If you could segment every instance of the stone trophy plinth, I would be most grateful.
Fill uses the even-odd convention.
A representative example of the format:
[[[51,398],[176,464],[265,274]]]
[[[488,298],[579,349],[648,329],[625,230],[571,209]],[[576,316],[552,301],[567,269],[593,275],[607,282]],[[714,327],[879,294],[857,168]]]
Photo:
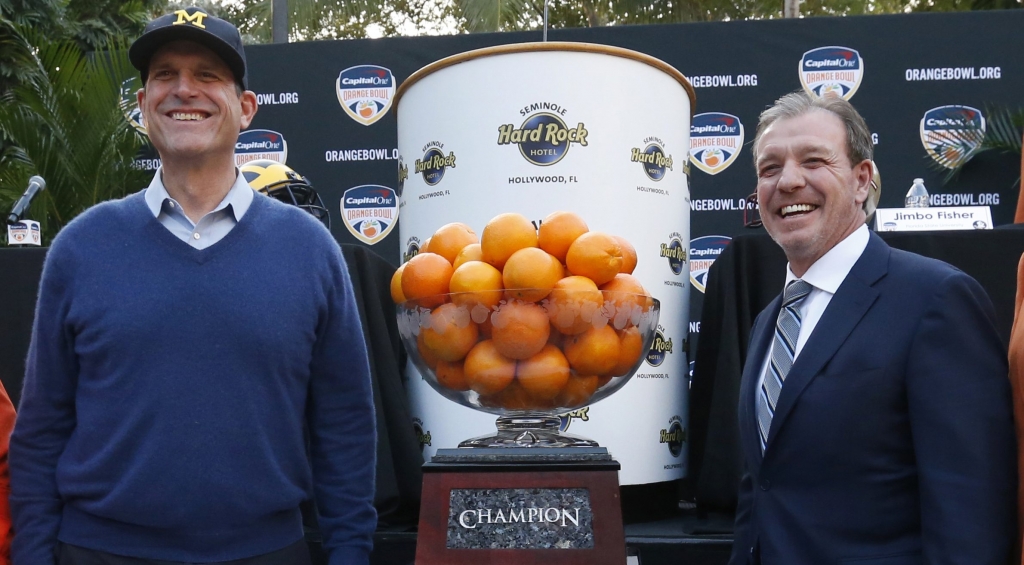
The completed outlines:
[[[569,447],[565,448],[522,449],[513,448],[441,449],[424,468],[424,483],[416,558],[417,565],[476,565],[480,563],[502,564],[621,565],[626,562],[617,473],[619,466],[602,447]]]

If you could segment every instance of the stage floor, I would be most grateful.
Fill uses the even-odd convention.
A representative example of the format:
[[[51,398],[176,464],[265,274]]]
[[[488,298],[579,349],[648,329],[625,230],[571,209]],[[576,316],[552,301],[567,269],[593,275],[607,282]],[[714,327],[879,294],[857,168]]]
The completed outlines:
[[[639,559],[631,558],[628,565],[726,565],[730,556],[732,541],[733,519],[731,514],[712,514],[700,517],[693,509],[681,509],[677,514],[660,520],[627,524],[625,528],[627,551]],[[375,547],[371,559],[371,565],[413,565],[415,556],[416,532],[379,532],[375,535]]]

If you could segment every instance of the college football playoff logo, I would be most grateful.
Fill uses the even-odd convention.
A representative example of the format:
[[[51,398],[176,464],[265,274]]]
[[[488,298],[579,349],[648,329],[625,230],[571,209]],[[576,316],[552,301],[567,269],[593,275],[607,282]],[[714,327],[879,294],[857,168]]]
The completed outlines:
[[[944,167],[952,169],[969,160],[984,138],[986,129],[986,121],[981,111],[973,107],[958,105],[947,105],[930,109],[923,116],[920,123],[920,136],[927,153],[938,163]]]

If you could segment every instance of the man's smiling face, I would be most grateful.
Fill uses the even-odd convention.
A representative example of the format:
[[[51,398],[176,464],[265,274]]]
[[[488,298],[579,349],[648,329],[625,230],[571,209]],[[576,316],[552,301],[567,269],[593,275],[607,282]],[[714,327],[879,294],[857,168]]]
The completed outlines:
[[[255,95],[247,91],[240,94],[233,75],[226,63],[211,50],[197,43],[186,41],[174,41],[163,46],[150,58],[148,79],[144,89],[139,91],[138,102],[144,115],[148,136],[163,159],[178,157],[206,157],[217,154],[233,155],[239,131],[249,126],[256,109]]]
[[[795,274],[799,277],[816,261],[866,221],[862,208],[872,173],[869,160],[852,165],[847,154],[846,130],[840,118],[825,110],[813,109],[796,117],[779,119],[765,130],[758,143],[757,172],[758,177],[757,192],[760,214],[765,228],[785,252]]]

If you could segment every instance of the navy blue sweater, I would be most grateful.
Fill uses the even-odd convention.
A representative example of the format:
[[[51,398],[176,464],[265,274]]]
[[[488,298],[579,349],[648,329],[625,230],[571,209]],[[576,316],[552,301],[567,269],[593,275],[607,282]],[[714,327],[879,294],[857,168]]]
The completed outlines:
[[[328,232],[305,212],[260,195],[226,238],[206,250],[195,250],[157,223],[140,194],[98,205],[71,222],[54,241],[45,262],[19,415],[10,446],[11,502],[16,534],[12,548],[15,565],[53,564],[57,541],[122,555],[183,562],[225,561],[271,552],[302,539],[299,503],[315,495],[331,565],[367,563],[377,516],[372,506],[375,450],[374,419],[368,363],[357,309],[343,256]],[[308,421],[311,438],[312,470],[307,455],[302,427]]]

